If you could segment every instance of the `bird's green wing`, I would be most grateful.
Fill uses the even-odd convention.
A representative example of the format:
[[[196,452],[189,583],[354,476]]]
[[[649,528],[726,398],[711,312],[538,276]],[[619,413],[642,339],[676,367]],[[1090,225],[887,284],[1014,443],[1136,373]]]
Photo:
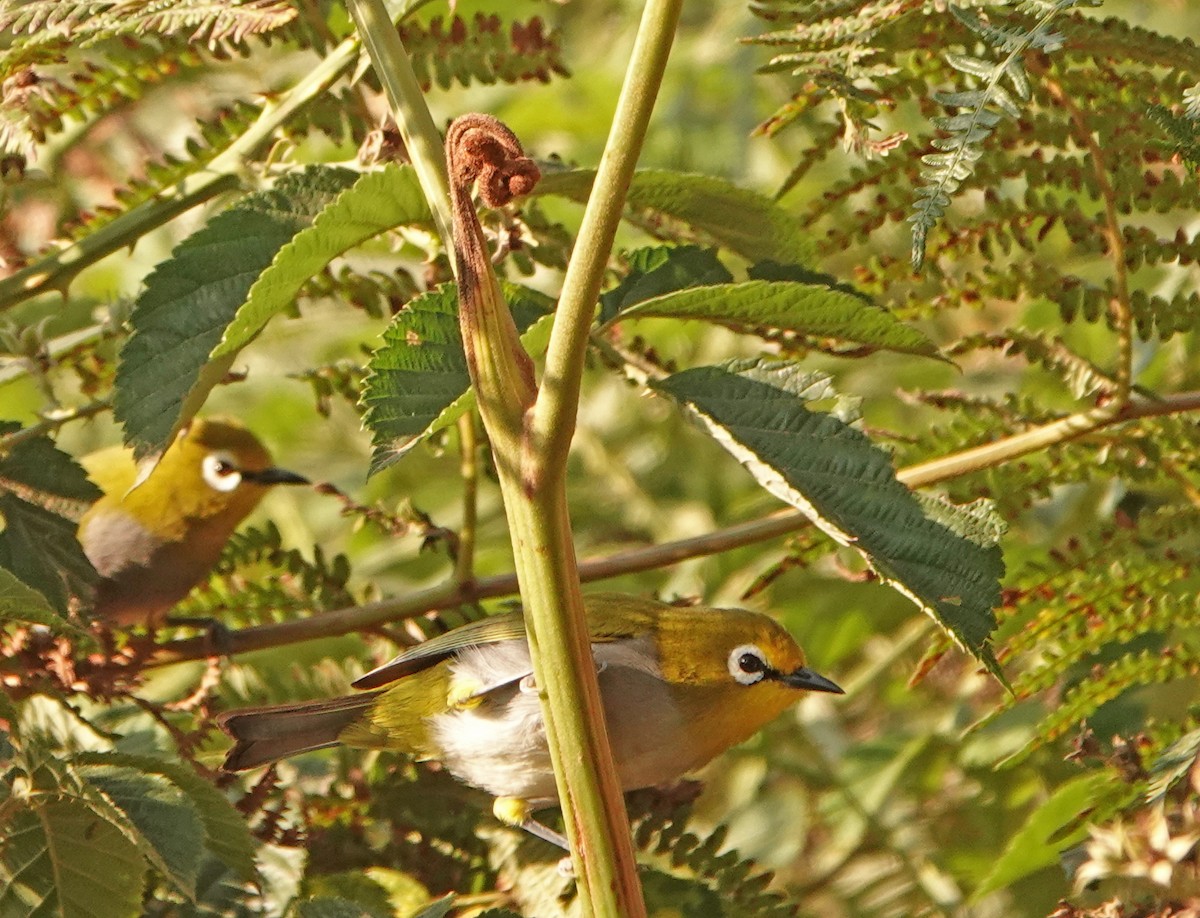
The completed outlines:
[[[488,617],[464,625],[430,639],[401,653],[390,661],[365,674],[353,683],[355,688],[363,689],[380,687],[435,665],[466,648],[525,637],[525,632],[521,613],[505,613]]]
[[[403,652],[390,661],[365,674],[352,684],[360,689],[378,688],[439,663],[466,648],[525,637],[522,615],[514,612],[491,616],[456,628]],[[594,593],[584,597],[591,643],[614,641],[641,635],[653,630],[658,615],[669,606],[658,601],[615,593]]]

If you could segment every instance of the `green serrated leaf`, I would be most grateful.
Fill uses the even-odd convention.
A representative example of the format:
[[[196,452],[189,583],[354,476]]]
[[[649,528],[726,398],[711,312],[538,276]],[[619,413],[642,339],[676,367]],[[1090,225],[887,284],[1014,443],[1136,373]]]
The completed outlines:
[[[1032,812],[1022,828],[1010,840],[1004,851],[973,894],[972,901],[977,901],[992,892],[1005,887],[1035,871],[1057,863],[1060,853],[1086,836],[1088,823],[1080,817],[1112,784],[1112,778],[1104,773],[1089,773],[1076,778],[1058,787],[1048,799]],[[1073,824],[1075,828],[1064,834],[1061,830]]]
[[[143,854],[178,891],[194,899],[196,878],[201,856],[204,831],[197,809],[189,798],[175,786],[167,781],[134,769],[112,766],[81,767],[81,774],[89,784],[96,788],[124,814],[144,842],[138,846]]]
[[[9,821],[0,843],[0,914],[8,918],[134,918],[142,914],[142,897],[145,881],[146,863],[122,831],[86,804],[73,800],[55,800],[32,810],[24,810]]]
[[[453,908],[457,897],[452,894],[439,899],[425,907],[419,912],[412,916],[412,918],[445,918]]]
[[[804,512],[816,525],[840,543],[858,550],[877,573],[931,616],[999,678],[1003,679],[988,640],[997,623],[992,611],[999,601],[1003,562],[997,545],[976,542],[926,515],[913,493],[896,479],[891,459],[862,433],[831,414],[812,412],[805,403],[829,398],[833,392],[824,374],[806,373],[795,362],[741,360],[681,372],[651,385],[694,409],[710,434],[742,463],[767,490]]]
[[[247,880],[253,878],[256,844],[244,819],[223,793],[184,764],[151,757],[109,752],[83,752],[74,759],[84,765],[116,766],[135,769],[145,774],[162,776],[181,790],[191,802],[200,816],[204,832],[204,845],[240,879]]]
[[[386,168],[361,176],[318,214],[309,227],[300,231],[277,252],[269,267],[258,278],[210,357],[217,359],[237,352],[255,337],[270,318],[291,305],[302,286],[339,255],[387,230],[400,226],[429,223],[432,219],[413,167],[389,164]]]
[[[600,321],[605,324],[614,318],[623,310],[637,303],[675,291],[693,287],[732,282],[732,276],[716,256],[715,251],[695,246],[657,246],[639,249],[626,255],[630,268],[629,274],[615,287],[600,296]]]
[[[374,448],[370,474],[376,473],[399,459],[425,437],[451,423],[474,402],[457,318],[457,289],[449,283],[412,300],[394,319],[384,334],[384,344],[372,356],[363,388],[364,424],[372,431]],[[554,301],[528,288],[506,285],[503,289],[526,347],[535,354],[544,348],[538,320],[548,319]]]
[[[358,173],[339,168],[313,167],[283,177],[271,190],[249,195],[212,219],[206,226],[185,240],[150,275],[130,317],[133,333],[122,350],[116,381],[114,413],[125,429],[125,438],[139,458],[163,450],[231,367],[237,350],[227,350],[214,360],[211,356],[260,275],[271,265],[278,251],[358,178]]]
[[[659,317],[708,321],[737,329],[772,329],[825,338],[833,338],[887,350],[930,356],[938,354],[935,345],[921,332],[904,324],[886,310],[865,304],[861,297],[822,285],[777,281],[752,280],[747,282],[696,287],[653,298],[628,308],[618,317],[622,320]]]
[[[705,232],[731,251],[753,261],[770,260],[786,264],[811,264],[814,259],[814,246],[793,215],[768,198],[716,177],[662,170],[643,170],[635,173],[626,200],[630,207],[650,210],[674,218]],[[582,202],[588,199],[595,176],[594,169],[544,173],[532,194],[563,196]]]

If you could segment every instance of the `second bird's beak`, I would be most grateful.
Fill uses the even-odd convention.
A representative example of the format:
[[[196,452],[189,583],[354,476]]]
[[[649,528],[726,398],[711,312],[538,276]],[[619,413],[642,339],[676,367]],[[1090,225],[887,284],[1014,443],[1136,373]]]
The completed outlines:
[[[838,694],[844,694],[844,690],[831,680],[805,667],[801,667],[790,673],[781,673],[776,679],[788,687],[805,690]]]
[[[241,470],[242,480],[256,484],[267,486],[286,484],[311,484],[310,480],[296,473],[278,467],[269,467],[259,470]]]

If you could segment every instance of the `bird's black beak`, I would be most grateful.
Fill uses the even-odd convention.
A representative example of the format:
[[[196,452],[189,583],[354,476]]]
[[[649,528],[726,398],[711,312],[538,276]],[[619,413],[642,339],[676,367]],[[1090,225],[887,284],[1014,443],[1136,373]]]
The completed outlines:
[[[776,677],[778,681],[792,688],[837,694],[844,694],[844,690],[831,680],[805,667],[801,667],[790,673],[781,673]]]
[[[242,480],[249,482],[266,486],[285,484],[311,484],[310,480],[296,473],[276,467],[269,467],[259,470],[241,470]]]

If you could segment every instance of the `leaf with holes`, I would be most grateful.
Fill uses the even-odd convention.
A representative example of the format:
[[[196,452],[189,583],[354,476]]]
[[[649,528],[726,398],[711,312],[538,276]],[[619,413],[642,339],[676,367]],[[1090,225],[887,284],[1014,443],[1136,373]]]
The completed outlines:
[[[796,363],[743,360],[680,372],[651,385],[693,410],[712,437],[739,460],[768,491],[805,513],[817,526],[841,544],[855,548],[883,579],[916,603],[999,678],[1003,679],[988,640],[997,623],[992,611],[999,601],[1003,562],[997,544],[980,539],[979,507],[956,518],[954,527],[946,524],[946,510],[931,518],[915,495],[897,479],[890,457],[863,434],[835,415],[811,410],[808,404],[836,397],[826,375],[803,372]]]

